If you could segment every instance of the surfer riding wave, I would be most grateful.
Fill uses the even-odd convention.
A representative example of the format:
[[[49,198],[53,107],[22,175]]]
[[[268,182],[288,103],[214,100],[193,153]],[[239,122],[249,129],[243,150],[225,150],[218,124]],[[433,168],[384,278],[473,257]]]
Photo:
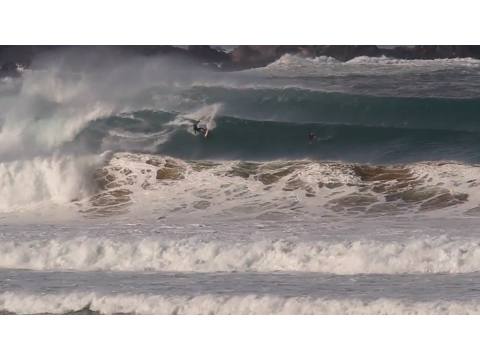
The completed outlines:
[[[203,136],[207,136],[208,132],[208,129],[204,126],[199,126],[200,122],[200,121],[193,123],[193,130],[195,134],[199,133],[203,135]]]

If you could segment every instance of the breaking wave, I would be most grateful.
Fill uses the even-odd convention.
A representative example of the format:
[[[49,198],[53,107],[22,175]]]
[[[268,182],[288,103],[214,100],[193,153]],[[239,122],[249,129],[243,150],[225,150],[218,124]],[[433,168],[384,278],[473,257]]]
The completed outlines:
[[[232,239],[227,239],[212,233],[201,233],[179,236],[164,234],[142,236],[120,234],[124,239],[101,236],[93,238],[86,236],[23,240],[8,239],[4,234],[0,240],[0,268],[42,270],[107,271],[157,271],[214,272],[218,271],[259,272],[292,271],[343,274],[356,274],[449,273],[454,274],[480,271],[480,245],[478,239],[469,236],[459,239],[446,235],[412,235],[408,238],[394,240],[378,239],[366,236],[312,236],[308,239],[299,238],[294,235],[285,235],[280,232],[273,234],[253,230],[250,235],[232,233]]]
[[[279,59],[268,65],[260,69],[246,70],[246,72],[251,73],[265,72],[271,75],[298,76],[324,75],[333,70],[342,71],[350,74],[354,73],[363,74],[377,74],[383,71],[395,72],[399,71],[403,73],[410,71],[436,72],[435,71],[448,69],[452,67],[476,68],[480,68],[480,60],[471,58],[459,58],[424,60],[425,59],[417,59],[411,60],[390,58],[385,56],[376,57],[360,56],[344,62],[328,56],[321,56],[314,58],[303,57],[296,55],[286,54]]]
[[[480,303],[473,301],[440,301],[420,302],[392,299],[381,299],[370,301],[351,299],[326,299],[322,298],[245,295],[220,296],[212,295],[184,296],[169,296],[137,294],[107,295],[91,293],[71,293],[56,295],[47,295],[8,292],[0,294],[0,313],[27,314],[166,314],[170,315],[191,314],[197,315],[202,314],[290,314],[370,314],[374,315],[401,314],[480,314]]]
[[[26,209],[38,206],[54,204],[66,204],[89,195],[95,187],[93,180],[94,171],[104,163],[104,156],[77,156],[56,154],[50,157],[35,157],[31,159],[6,162],[0,162],[0,212],[9,212]]]
[[[306,160],[259,162],[233,161],[186,161],[175,158],[143,154],[117,153],[112,155],[110,162],[94,174],[97,189],[96,193],[77,202],[78,209],[84,216],[91,217],[128,213],[156,215],[161,218],[173,219],[210,216],[215,219],[242,218],[252,218],[270,220],[294,217],[326,215],[373,216],[409,214],[450,214],[476,216],[480,215],[478,189],[479,167],[458,163],[436,162],[389,166],[375,166]]]

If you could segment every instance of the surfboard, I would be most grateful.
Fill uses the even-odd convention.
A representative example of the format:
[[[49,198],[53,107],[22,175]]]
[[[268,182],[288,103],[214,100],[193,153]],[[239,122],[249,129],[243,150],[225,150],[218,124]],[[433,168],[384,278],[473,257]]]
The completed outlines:
[[[205,132],[204,136],[206,139],[209,133],[209,129],[207,128]]]

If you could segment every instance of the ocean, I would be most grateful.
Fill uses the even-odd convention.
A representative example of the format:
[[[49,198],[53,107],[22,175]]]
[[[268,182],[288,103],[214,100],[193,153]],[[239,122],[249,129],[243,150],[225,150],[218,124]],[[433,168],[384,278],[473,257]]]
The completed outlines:
[[[93,56],[70,50],[51,56],[40,56],[17,78],[0,78],[0,314],[480,314],[480,84],[480,59],[406,60],[360,57],[344,62],[327,57],[305,58],[288,54],[265,67],[239,71],[221,71],[168,56]],[[209,129],[208,138],[193,131],[195,121]]]

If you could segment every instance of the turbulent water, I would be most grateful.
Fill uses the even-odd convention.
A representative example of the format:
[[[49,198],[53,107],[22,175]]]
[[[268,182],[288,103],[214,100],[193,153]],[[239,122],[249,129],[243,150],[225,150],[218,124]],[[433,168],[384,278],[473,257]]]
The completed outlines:
[[[217,72],[170,57],[117,57],[107,53],[92,55],[70,50],[39,58],[17,78],[0,78],[0,312],[4,313],[263,314],[327,314],[480,313],[480,228],[476,225],[480,214],[480,61],[472,59],[424,60],[401,60],[361,57],[343,63],[327,57],[308,59],[287,55],[263,68],[234,72]],[[207,138],[193,131],[194,120],[210,130]]]

